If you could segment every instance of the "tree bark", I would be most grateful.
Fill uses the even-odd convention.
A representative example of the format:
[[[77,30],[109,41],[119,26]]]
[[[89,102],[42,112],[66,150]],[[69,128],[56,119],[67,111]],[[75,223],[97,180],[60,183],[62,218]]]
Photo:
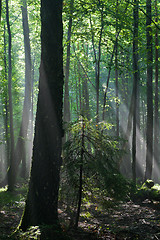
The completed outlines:
[[[158,89],[158,79],[159,75],[158,68],[158,56],[159,58],[158,49],[159,44],[158,37],[158,30],[156,27],[155,42],[155,103],[154,126],[154,170],[153,168],[154,174],[154,179],[157,181],[159,177],[159,158],[158,154],[159,152],[158,148],[159,136],[159,123],[158,110],[159,106],[158,102],[159,98]],[[157,4],[157,0],[155,0],[155,7],[156,17],[155,21],[157,24],[158,20]]]
[[[152,77],[153,73],[152,64],[153,60],[152,47],[152,33],[151,22],[152,17],[151,12],[151,0],[147,0],[146,3],[146,28],[147,48],[147,121],[146,140],[146,145],[147,149],[146,158],[146,163],[145,180],[147,179],[151,179],[152,175],[153,154],[153,96]]]
[[[134,97],[133,102],[133,127],[132,146],[132,174],[133,182],[136,183],[136,170],[137,154],[136,156],[137,148],[136,144],[137,142],[137,101],[137,91],[139,79],[139,75],[138,60],[138,4],[138,0],[134,0],[133,19],[134,17],[133,30],[133,75],[134,83],[133,92]]]
[[[40,78],[35,129],[35,133],[33,151],[33,158],[29,188],[24,213],[20,227],[22,230],[26,230],[29,226],[33,226],[45,224],[50,225],[57,224],[58,218],[57,208],[58,202],[59,177],[61,161],[61,153],[62,137],[63,133],[62,128],[62,117],[63,85],[63,63],[62,40],[63,35],[62,22],[62,0],[41,0],[41,21],[42,25],[41,30],[41,42],[42,46],[41,53]]]
[[[21,174],[25,179],[26,175],[26,146],[25,142],[27,137],[27,133],[29,122],[31,106],[31,94],[32,74],[32,69],[31,56],[31,52],[29,34],[28,14],[27,9],[27,1],[23,0],[22,12],[23,30],[24,37],[25,57],[25,96],[23,109],[22,120],[18,139],[17,144],[15,151],[17,153],[18,151],[18,157],[15,162],[19,163],[22,159],[22,172]]]
[[[115,78],[116,94],[116,136],[119,137],[119,110],[118,95],[119,95],[118,92],[118,38],[116,37],[115,48]],[[118,21],[117,16],[118,18],[117,14],[118,16],[118,7],[119,3],[118,0],[117,0],[116,5],[116,36],[117,36],[118,32]]]
[[[81,139],[81,147],[80,162],[80,168],[79,181],[79,185],[78,200],[77,214],[76,217],[75,227],[78,227],[78,225],[80,214],[81,206],[82,198],[83,182],[83,164],[84,158],[83,160],[84,156],[84,133],[85,135],[84,130],[85,128],[83,116],[82,117],[82,128],[81,132],[82,130]]]
[[[9,13],[8,0],[6,0],[6,17],[8,33],[8,87],[9,105],[9,113],[10,131],[10,166],[11,170],[12,171],[8,172],[8,190],[11,191],[13,190],[14,186],[14,170],[13,172],[14,166],[14,137],[13,120],[13,112],[12,95],[12,69],[11,56],[11,52],[12,42],[10,25],[9,20]]]
[[[70,62],[70,58],[71,38],[72,22],[73,14],[73,10],[74,0],[70,0],[70,10],[69,21],[68,28],[67,45],[67,56],[65,70],[65,81],[64,83],[65,87],[64,96],[64,123],[66,123],[70,122],[70,109],[69,92],[69,78]]]
[[[8,101],[8,87],[6,83],[5,92],[5,114],[4,119],[5,131],[6,147],[6,157],[7,162],[6,164],[8,170],[9,165],[10,149],[9,132],[9,126],[8,128],[9,122]],[[7,60],[6,55],[7,57],[6,42],[6,27],[4,23],[4,59],[5,75],[5,82],[7,79]]]
[[[22,11],[23,29],[24,37],[25,57],[25,95],[23,108],[22,119],[19,134],[17,141],[16,146],[13,153],[14,164],[11,165],[8,172],[9,176],[11,173],[12,177],[12,181],[13,189],[16,182],[16,179],[18,171],[17,170],[21,161],[22,161],[22,169],[23,177],[25,177],[26,173],[26,159],[25,142],[27,135],[28,126],[29,122],[29,118],[31,106],[31,53],[29,35],[28,17],[26,0],[23,1]]]
[[[98,48],[98,55],[96,52],[94,36],[92,21],[91,16],[90,14],[90,21],[92,37],[92,45],[94,54],[95,62],[95,77],[96,93],[96,123],[100,122],[99,121],[99,92],[100,76],[100,69],[101,53],[101,45],[103,30],[104,26],[103,17],[103,9],[102,7],[101,14],[101,26],[99,39]]]

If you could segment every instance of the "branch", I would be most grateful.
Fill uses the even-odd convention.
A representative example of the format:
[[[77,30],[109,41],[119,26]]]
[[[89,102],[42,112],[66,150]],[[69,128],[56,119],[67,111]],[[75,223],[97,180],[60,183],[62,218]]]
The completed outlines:
[[[77,60],[85,74],[88,80],[95,90],[95,87],[91,81],[84,67],[78,57],[76,53],[74,44],[73,43],[73,48],[75,55],[75,56],[77,59]]]
[[[156,28],[160,30],[160,28],[157,24],[152,18],[152,17],[149,16],[143,9],[139,7],[139,9],[146,17],[150,18],[151,22],[156,26]],[[132,5],[133,7],[134,5],[135,4],[131,2],[127,0],[126,0],[126,2]]]

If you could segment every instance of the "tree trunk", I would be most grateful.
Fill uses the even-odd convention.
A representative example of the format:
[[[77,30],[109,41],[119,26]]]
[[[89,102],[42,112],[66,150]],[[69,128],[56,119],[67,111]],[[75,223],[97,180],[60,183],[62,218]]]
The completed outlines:
[[[159,152],[158,148],[159,130],[159,126],[158,109],[158,98],[159,100],[158,91],[158,76],[159,78],[158,69],[158,56],[159,58],[158,49],[158,44],[159,46],[158,37],[158,30],[156,27],[155,42],[155,107],[154,124],[154,167],[153,172],[154,170],[154,177],[155,181],[157,181],[159,177]],[[157,5],[157,0],[155,0],[155,5],[156,17],[155,21],[157,24],[158,20]]]
[[[138,0],[134,0],[133,19],[134,17],[133,30],[133,75],[134,79],[133,96],[134,94],[133,103],[133,128],[132,147],[132,175],[134,183],[136,183],[136,165],[137,159],[136,161],[137,156],[136,154],[137,150],[136,145],[137,141],[137,130],[136,132],[137,126],[137,91],[139,79],[138,59]]]
[[[26,161],[25,142],[27,135],[28,126],[29,122],[29,112],[31,108],[31,52],[30,48],[29,31],[26,1],[23,1],[24,6],[22,6],[22,10],[23,28],[24,37],[25,57],[25,95],[23,109],[22,119],[18,138],[16,146],[14,150],[13,155],[14,161],[15,163],[11,165],[9,171],[8,170],[9,175],[12,174],[12,182],[13,188],[16,181],[17,174],[17,170],[22,159],[22,167],[23,175],[25,178],[26,170]]]
[[[73,14],[73,10],[74,0],[70,0],[70,8],[69,23],[68,28],[67,45],[67,56],[65,70],[65,80],[64,85],[65,83],[64,101],[64,123],[66,123],[70,122],[70,110],[69,93],[69,78],[70,62],[70,52],[71,42],[70,44],[71,38],[72,21]]]
[[[115,48],[115,78],[116,94],[116,136],[119,137],[119,110],[118,95],[118,38],[116,37]],[[118,13],[118,0],[117,0],[116,7],[116,36],[117,36],[118,32],[118,21],[117,17]]]
[[[95,77],[96,93],[96,121],[98,124],[99,120],[99,90],[100,74],[100,69],[101,53],[101,45],[103,29],[104,25],[103,18],[103,8],[101,11],[101,27],[99,39],[98,48],[98,54],[96,52],[94,36],[92,21],[91,16],[90,14],[90,21],[92,37],[92,45],[94,54],[95,64]],[[96,56],[98,55],[98,57]]]
[[[84,130],[85,128],[83,116],[82,117],[82,128],[81,143],[81,149],[80,164],[80,168],[79,181],[79,185],[78,200],[77,214],[76,217],[75,227],[78,227],[79,218],[80,214],[81,206],[82,197],[83,183],[83,163],[84,159],[83,161],[84,155]]]
[[[13,120],[13,114],[12,97],[12,71],[11,54],[11,49],[12,45],[11,32],[9,20],[9,13],[8,0],[6,0],[6,17],[8,33],[8,42],[9,40],[8,47],[8,87],[9,105],[9,113],[10,131],[10,167],[11,171],[8,172],[8,190],[11,191],[13,190],[14,186],[14,174],[13,170],[14,168],[14,137]]]
[[[105,118],[105,112],[106,100],[107,92],[109,84],[110,77],[112,66],[113,58],[115,53],[116,43],[118,40],[119,35],[121,31],[121,28],[120,28],[116,35],[116,38],[114,46],[111,57],[109,67],[107,79],[105,90],[104,95],[103,105],[102,118],[103,122]],[[128,5],[129,3],[128,2],[124,11],[124,15],[126,11],[128,7]]]
[[[86,74],[83,74],[82,85],[83,102],[83,110],[84,118],[85,116],[88,120],[90,119],[90,115],[89,102],[89,94],[88,85],[87,78]],[[88,61],[88,44],[86,47],[86,58]],[[86,67],[88,70],[88,63]],[[84,48],[85,50],[85,45]]]
[[[22,230],[26,230],[29,226],[33,226],[45,224],[50,225],[57,224],[58,218],[57,208],[58,202],[59,177],[61,161],[61,153],[62,137],[63,133],[62,128],[62,112],[63,90],[63,66],[62,37],[63,33],[62,28],[62,1],[58,0],[41,0],[41,23],[42,21],[41,36],[42,51],[41,58],[40,75],[39,92],[38,97],[37,110],[35,128],[35,133],[33,151],[33,159],[31,171],[31,175],[28,194],[24,213],[20,227]]]
[[[133,122],[133,104],[134,94],[134,90],[132,90],[132,93],[130,105],[128,116],[127,125],[126,131],[124,135],[124,137],[126,141],[124,143],[122,147],[123,150],[127,150],[126,149],[128,145],[129,139],[131,134]],[[118,163],[120,169],[120,165],[121,165],[123,161],[125,156],[123,155],[120,159]]]
[[[1,0],[0,1],[0,24],[1,22],[1,9],[2,11],[1,6],[2,5]]]
[[[5,92],[5,114],[4,119],[5,131],[6,147],[6,157],[7,162],[6,164],[8,170],[9,165],[10,149],[9,132],[9,126],[8,128],[9,122],[8,101],[8,87],[6,83]],[[4,58],[5,74],[5,82],[7,79],[7,62],[6,55],[7,57],[6,44],[6,28],[4,23]]]
[[[28,15],[27,8],[27,4],[26,0],[23,0],[22,12],[23,28],[24,39],[25,55],[25,96],[23,109],[22,120],[19,135],[16,148],[16,154],[18,151],[18,157],[15,161],[19,164],[22,159],[22,172],[21,174],[25,179],[26,175],[26,150],[25,152],[26,146],[25,141],[26,141],[30,115],[31,105],[31,95],[32,75],[32,71],[31,56],[31,52],[29,34]]]
[[[87,80],[85,76],[84,77],[82,84],[83,101],[83,109],[82,111],[85,117],[87,117],[87,119],[90,119],[89,104],[89,93]]]
[[[146,3],[146,27],[147,47],[147,121],[146,140],[146,145],[147,149],[146,158],[146,165],[145,180],[147,179],[151,179],[152,175],[153,154],[153,99],[152,80],[153,71],[152,66],[153,59],[152,50],[152,31],[151,24],[152,20],[151,9],[151,0],[147,0]]]

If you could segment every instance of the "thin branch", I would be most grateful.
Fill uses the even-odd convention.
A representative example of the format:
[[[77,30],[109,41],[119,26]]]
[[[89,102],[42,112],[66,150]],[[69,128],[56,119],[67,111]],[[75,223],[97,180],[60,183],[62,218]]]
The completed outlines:
[[[143,9],[139,7],[139,9],[146,17],[150,18],[151,22],[156,26],[156,28],[160,30],[160,28],[154,20],[149,16],[148,15]],[[131,2],[127,0],[125,1],[127,2],[133,6],[134,6],[134,3]]]
[[[77,60],[85,74],[88,80],[95,90],[95,87],[91,81],[88,75],[86,70],[85,69],[83,65],[79,59],[76,53],[74,44],[73,43],[73,48],[75,55],[75,56],[77,59]]]

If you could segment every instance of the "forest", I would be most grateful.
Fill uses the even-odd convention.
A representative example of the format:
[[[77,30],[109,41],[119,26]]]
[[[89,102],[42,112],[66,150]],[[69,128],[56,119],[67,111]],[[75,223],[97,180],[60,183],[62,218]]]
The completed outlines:
[[[156,0],[32,0],[0,0],[0,163],[0,240],[25,240],[29,239],[46,240],[110,240],[141,240],[160,239],[160,135],[159,74],[160,2]]]

